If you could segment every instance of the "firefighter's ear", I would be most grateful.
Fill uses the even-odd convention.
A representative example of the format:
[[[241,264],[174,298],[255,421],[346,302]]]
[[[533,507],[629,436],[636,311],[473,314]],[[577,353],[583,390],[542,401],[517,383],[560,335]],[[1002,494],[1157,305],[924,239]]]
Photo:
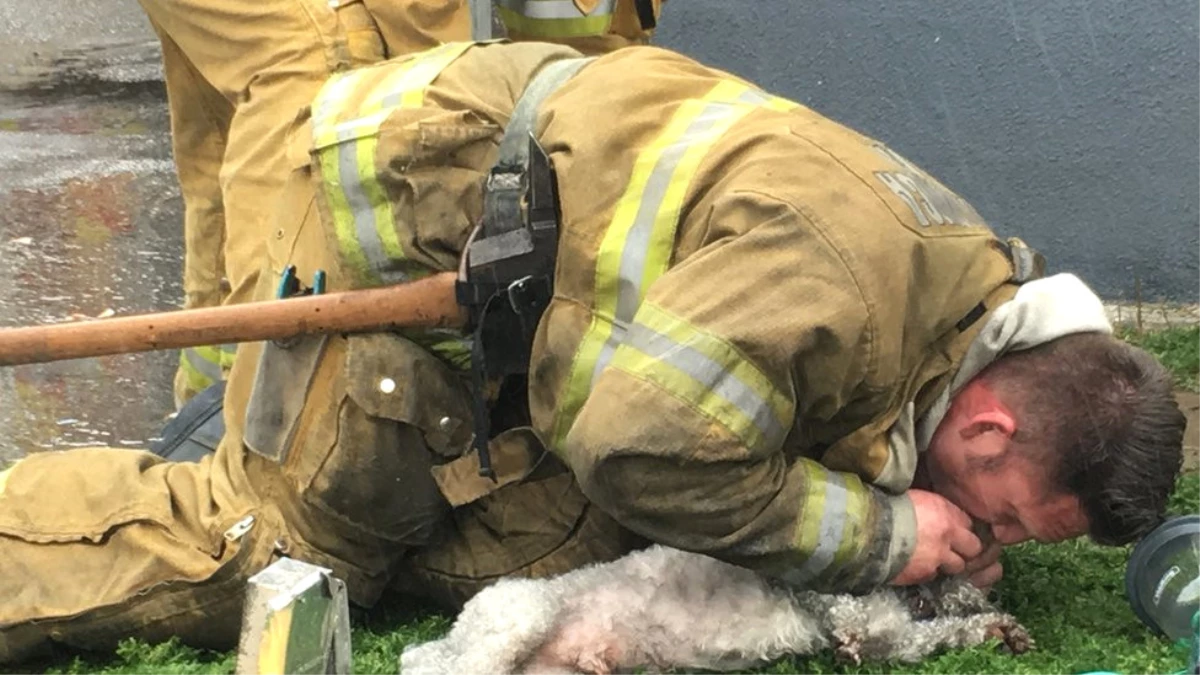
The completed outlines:
[[[963,439],[971,439],[986,433],[998,433],[1007,438],[1012,438],[1016,430],[1016,421],[1008,411],[1000,408],[976,412],[970,417],[961,432]]]

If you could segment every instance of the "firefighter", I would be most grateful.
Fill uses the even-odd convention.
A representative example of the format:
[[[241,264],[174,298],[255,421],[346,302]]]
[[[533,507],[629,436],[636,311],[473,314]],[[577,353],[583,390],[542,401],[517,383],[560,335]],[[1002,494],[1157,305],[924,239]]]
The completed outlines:
[[[233,643],[245,579],[283,555],[328,567],[347,582],[352,602],[369,607],[389,585],[456,604],[502,575],[543,576],[610,559],[651,541],[703,552],[800,587],[851,592],[963,572],[983,587],[1001,577],[1000,546],[1089,535],[1100,543],[1127,543],[1157,524],[1180,466],[1183,422],[1166,371],[1147,354],[1114,338],[1099,299],[1073,274],[1042,276],[1043,260],[1022,242],[997,236],[967,202],[888,146],[727,73],[665,50],[640,45],[591,59],[566,45],[452,42],[332,76],[293,122],[284,153],[289,164],[253,298],[303,292],[323,275],[330,291],[366,288],[459,269],[475,331],[416,330],[245,344],[228,378],[223,442],[201,462],[167,462],[149,453],[101,448],[29,455],[0,477],[0,660],[17,660],[52,642],[106,649],[128,634],[228,649]]]

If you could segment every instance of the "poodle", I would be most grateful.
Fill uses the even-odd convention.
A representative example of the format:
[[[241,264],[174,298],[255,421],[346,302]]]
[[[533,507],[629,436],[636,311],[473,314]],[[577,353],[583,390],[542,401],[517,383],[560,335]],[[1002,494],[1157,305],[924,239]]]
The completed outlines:
[[[402,675],[501,673],[606,673],[678,668],[714,670],[745,669],[789,655],[804,655],[831,648],[838,659],[858,664],[864,659],[914,662],[942,648],[974,646],[996,637],[1013,653],[1022,653],[1033,645],[1028,634],[1013,617],[994,608],[981,592],[961,578],[945,578],[920,587],[882,589],[867,595],[830,594],[786,589],[749,570],[697,554],[656,545],[608,563],[587,566],[551,579],[503,579],[469,600],[445,638],[405,648],[399,662]]]

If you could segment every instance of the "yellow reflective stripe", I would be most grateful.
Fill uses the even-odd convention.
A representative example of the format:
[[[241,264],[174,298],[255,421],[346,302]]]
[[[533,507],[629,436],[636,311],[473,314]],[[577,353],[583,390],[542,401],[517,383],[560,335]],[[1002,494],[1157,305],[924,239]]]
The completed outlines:
[[[495,10],[509,30],[526,36],[544,38],[563,38],[582,37],[607,34],[611,23],[611,15],[593,16],[584,16],[568,19],[546,19],[529,17],[499,5]]]
[[[650,303],[644,303],[623,344],[617,350],[611,365],[637,377],[654,381],[737,436],[747,448],[757,450],[779,447],[791,426],[794,405],[791,395],[778,390],[763,373],[728,341],[702,330]]]
[[[602,241],[597,258],[593,319],[578,349],[555,420],[551,446],[560,449],[599,372],[607,366],[651,283],[668,269],[683,199],[703,157],[724,132],[757,106],[785,110],[796,105],[764,94],[740,82],[723,80],[701,99],[691,99],[681,104],[658,137],[637,155],[629,184],[615,207],[614,215]]]
[[[341,142],[377,133],[381,125],[396,108],[413,108],[423,106],[425,90],[442,71],[475,43],[469,42],[450,42],[416,55],[404,61],[352,71],[326,83],[318,94],[314,105],[313,126],[314,148],[319,149]],[[352,97],[349,93],[361,89],[365,91],[360,97]]]
[[[382,246],[382,252],[385,259],[399,260],[405,257],[399,241],[399,236],[396,230],[391,203],[382,185],[376,177],[375,160],[379,137],[373,135],[362,139],[356,145],[356,168],[361,188],[367,203],[371,205],[375,232]]]
[[[451,42],[440,46],[428,52],[417,60],[398,89],[399,96],[394,92],[386,96],[384,100],[385,107],[395,105],[405,108],[421,107],[424,103],[425,90],[442,71],[475,43],[471,42]]]
[[[206,389],[217,381],[195,368],[185,355],[181,354],[179,370],[184,374],[186,390],[197,393]]]
[[[219,353],[219,363],[223,369],[227,369],[232,368],[236,356],[238,344],[223,344],[218,347]]]
[[[237,345],[236,343],[217,345],[209,345],[187,348],[183,351],[189,354],[195,359],[203,361],[205,367],[209,364],[215,365],[218,369],[231,367],[236,356]]]
[[[211,384],[223,379],[222,367],[224,358],[222,352],[219,347],[211,346],[200,346],[182,350],[181,357],[181,364],[185,370],[196,375],[196,381]]]
[[[793,548],[804,557],[804,562],[788,574],[789,583],[805,583],[817,578],[830,569],[838,569],[851,560],[862,548],[866,536],[865,525],[871,509],[871,498],[867,488],[858,477],[852,474],[830,471],[814,461],[802,459],[802,465],[807,476],[804,497],[800,508]]]
[[[745,423],[745,417],[737,405],[726,398],[717,394],[678,365],[645,353],[629,344],[624,344],[617,350],[613,367],[659,385],[715,421],[730,429],[747,447],[756,448],[761,447],[765,441],[760,431],[751,424]]]
[[[313,148],[319,149],[336,142],[335,121],[339,114],[348,104],[348,95],[354,91],[369,70],[363,69],[333,74],[324,84],[314,98],[312,109]]]
[[[340,155],[335,151],[319,151],[317,160],[321,169],[322,181],[328,202],[337,241],[345,264],[349,267],[356,277],[373,285],[378,284],[378,276],[374,274],[367,262],[366,256],[357,238],[355,215],[351,209],[341,180],[338,160]]]
[[[380,126],[397,107],[420,107],[424,101],[425,90],[447,66],[474,44],[469,41],[445,44],[386,69],[370,68],[346,76],[322,89],[314,108],[323,112],[319,121],[314,114],[313,138],[338,243],[346,263],[359,279],[371,285],[408,280],[415,276],[402,269],[405,256],[396,227],[390,199],[378,178],[375,164]],[[337,102],[329,103],[328,97],[338,95],[346,97],[356,86],[368,89],[351,111],[341,110]],[[341,120],[349,111],[356,115],[351,120]],[[372,76],[379,81],[370,83]]]
[[[847,495],[845,511],[844,528],[841,534],[841,540],[836,550],[831,567],[835,569],[844,569],[866,544],[874,534],[866,532],[866,522],[872,506],[871,497],[867,488],[862,484],[858,477],[851,474],[843,474]]]
[[[808,558],[819,544],[821,524],[825,511],[825,492],[830,472],[819,464],[811,460],[801,460],[807,477],[802,502],[799,506],[796,532],[793,545],[795,550]]]
[[[196,392],[201,391],[221,380],[225,379],[224,373],[233,366],[236,355],[237,344],[228,344],[216,346],[200,346],[181,350],[179,367],[186,379],[186,385],[188,389]]]
[[[324,83],[313,100],[311,121],[312,127],[313,149],[320,149],[337,142],[336,122],[341,113],[351,105],[351,95],[361,86],[362,82],[373,69],[361,69],[334,74]]]

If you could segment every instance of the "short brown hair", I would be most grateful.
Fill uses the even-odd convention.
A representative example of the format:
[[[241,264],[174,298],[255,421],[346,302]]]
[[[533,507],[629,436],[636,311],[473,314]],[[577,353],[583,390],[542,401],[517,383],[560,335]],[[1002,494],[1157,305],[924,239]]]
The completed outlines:
[[[1008,353],[980,374],[1017,416],[1019,431],[1013,440],[1025,446],[1033,442],[1057,456],[1049,457],[1051,490],[1075,494],[1081,501],[1089,522],[1089,536],[1099,544],[1120,545],[1136,540],[1161,523],[1182,464],[1182,445],[1186,420],[1176,401],[1171,374],[1149,353],[1108,334],[1091,332],[1069,335],[1030,349]]]

